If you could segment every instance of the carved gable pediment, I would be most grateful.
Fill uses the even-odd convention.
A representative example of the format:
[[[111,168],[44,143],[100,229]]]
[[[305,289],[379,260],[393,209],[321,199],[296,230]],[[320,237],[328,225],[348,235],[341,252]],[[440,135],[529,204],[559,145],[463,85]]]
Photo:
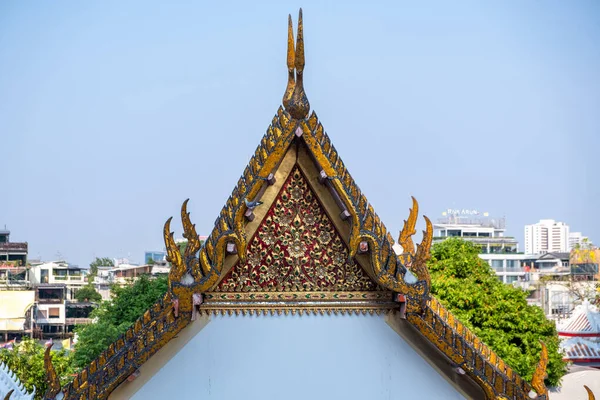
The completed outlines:
[[[297,164],[291,171],[271,204],[264,204],[259,207],[269,208],[248,243],[244,261],[239,260],[214,289],[205,294],[205,302],[200,309],[225,312],[291,312],[299,311],[326,312],[351,310],[358,312],[389,310],[398,306],[392,301],[392,294],[374,282],[355,259],[351,257],[348,247],[300,168]]]

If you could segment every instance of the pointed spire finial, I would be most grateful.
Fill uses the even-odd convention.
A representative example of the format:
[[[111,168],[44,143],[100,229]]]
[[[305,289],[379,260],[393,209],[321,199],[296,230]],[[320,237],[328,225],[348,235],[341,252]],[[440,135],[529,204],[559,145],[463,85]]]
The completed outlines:
[[[299,10],[298,29],[295,50],[293,43],[293,37],[291,16],[289,16],[288,25],[288,51],[287,55],[288,75],[288,85],[285,93],[283,102],[284,106],[294,119],[303,119],[307,117],[310,109],[310,105],[303,87],[303,72],[305,64],[304,48],[303,29],[302,9]],[[295,70],[295,81],[294,78],[294,68]]]
[[[293,26],[291,14],[288,14],[288,35],[287,56],[288,78],[288,82],[285,93],[284,92],[283,103],[284,107],[287,109],[293,93],[295,85],[295,72],[294,68],[295,62],[295,48],[293,32]]]

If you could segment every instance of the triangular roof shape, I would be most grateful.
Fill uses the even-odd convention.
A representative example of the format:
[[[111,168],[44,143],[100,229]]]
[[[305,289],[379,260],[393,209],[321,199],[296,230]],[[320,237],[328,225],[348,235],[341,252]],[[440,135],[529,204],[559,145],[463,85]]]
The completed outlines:
[[[543,383],[548,357],[544,347],[532,384],[527,383],[436,300],[429,295],[430,279],[426,266],[432,239],[432,226],[427,218],[423,242],[414,247],[413,239],[419,206],[415,199],[398,241],[404,250],[399,256],[393,250],[394,240],[352,178],[315,113],[309,113],[309,103],[303,86],[304,48],[302,15],[300,11],[297,39],[294,44],[291,17],[288,32],[288,83],[281,106],[215,223],[214,229],[202,245],[188,214],[186,199],[181,210],[184,233],[189,243],[182,256],[170,231],[170,218],[165,225],[164,237],[171,265],[168,293],[141,317],[128,331],[74,378],[72,383],[63,388],[52,385],[46,397],[71,399],[90,398],[105,399],[122,383],[135,377],[142,365],[202,314],[357,313],[387,313],[397,319],[398,333],[416,348],[423,357],[468,397],[495,399],[547,399],[547,391]]]
[[[563,360],[579,364],[584,364],[588,365],[592,363],[595,367],[600,366],[600,337],[588,337],[574,336],[576,337],[571,337],[561,342],[560,348],[564,353]]]
[[[590,304],[588,300],[586,300],[580,305],[576,306],[572,313],[571,317],[566,320],[557,327],[559,335],[573,337],[573,336],[584,337],[600,337],[600,313],[598,309],[595,305]]]

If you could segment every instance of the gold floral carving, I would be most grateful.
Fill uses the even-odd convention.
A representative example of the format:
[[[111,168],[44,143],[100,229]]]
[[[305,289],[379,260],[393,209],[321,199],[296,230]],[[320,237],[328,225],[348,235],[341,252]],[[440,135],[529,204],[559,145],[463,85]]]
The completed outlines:
[[[349,250],[297,165],[291,172],[248,245],[244,262],[238,262],[213,290],[207,292],[201,310],[213,312],[287,313],[372,312],[379,312],[397,308],[398,304],[392,301],[392,294],[375,283],[349,255]]]
[[[349,255],[349,251],[299,169],[295,167],[247,248],[246,262],[239,262],[219,284],[216,291],[226,292],[291,291],[368,291],[381,290]]]

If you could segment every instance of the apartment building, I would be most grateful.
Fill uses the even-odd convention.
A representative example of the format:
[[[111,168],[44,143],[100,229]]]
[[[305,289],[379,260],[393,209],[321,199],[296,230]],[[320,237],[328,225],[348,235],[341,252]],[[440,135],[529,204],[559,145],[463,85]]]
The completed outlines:
[[[529,282],[528,268],[523,268],[522,263],[532,257],[519,252],[518,241],[513,237],[505,235],[506,230],[504,218],[492,218],[486,213],[481,213],[475,210],[456,210],[448,209],[438,221],[433,224],[434,234],[433,242],[437,243],[452,237],[457,237],[473,243],[481,249],[479,257],[488,262],[498,276],[504,283]]]
[[[567,224],[550,219],[544,219],[535,224],[526,225],[524,229],[525,252],[529,254],[542,254],[550,252],[566,252],[570,251],[569,240],[570,229]]]
[[[29,272],[27,266],[28,244],[25,242],[10,242],[10,231],[6,230],[0,230],[0,287],[6,288],[10,287],[13,288],[26,287],[29,280]]]
[[[64,284],[66,289],[66,300],[73,300],[76,292],[82,287],[87,284],[86,277],[88,270],[68,263],[65,261],[52,261],[31,266],[29,273],[31,284],[35,285],[46,284]]]

